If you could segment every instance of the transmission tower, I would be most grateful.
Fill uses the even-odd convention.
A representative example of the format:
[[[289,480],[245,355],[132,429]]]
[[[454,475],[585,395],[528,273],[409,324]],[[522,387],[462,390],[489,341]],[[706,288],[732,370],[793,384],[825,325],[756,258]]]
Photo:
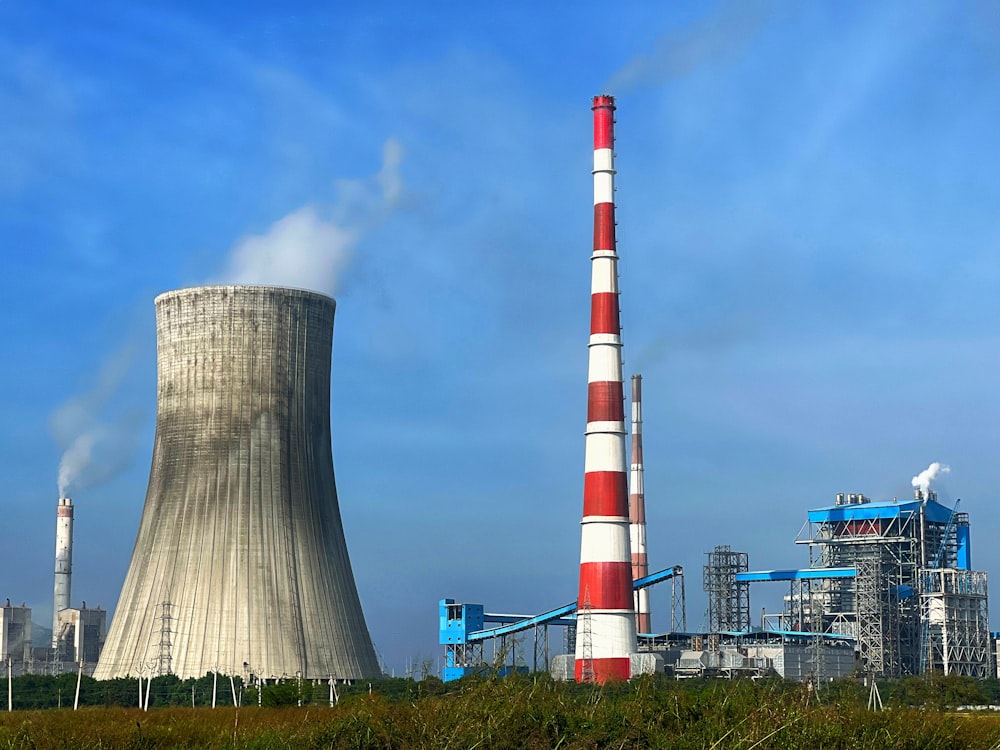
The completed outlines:
[[[160,625],[160,635],[158,655],[158,670],[160,675],[171,674],[172,654],[172,627],[171,604],[169,600],[161,603],[160,607],[161,613],[159,617]]]

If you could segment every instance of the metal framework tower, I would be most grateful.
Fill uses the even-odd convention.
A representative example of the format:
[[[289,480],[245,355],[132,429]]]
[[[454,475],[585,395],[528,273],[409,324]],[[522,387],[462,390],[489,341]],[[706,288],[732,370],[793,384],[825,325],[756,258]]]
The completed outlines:
[[[683,569],[678,566],[679,572],[671,579],[671,610],[670,631],[674,633],[687,632],[686,597]]]
[[[749,583],[737,581],[736,574],[749,571],[748,553],[732,551],[729,545],[717,545],[713,551],[706,554],[708,560],[703,570],[703,587],[708,597],[709,631],[715,633],[726,631],[748,632],[750,628]]]
[[[171,604],[168,600],[160,604],[161,613],[159,617],[160,625],[160,638],[158,648],[158,675],[166,675],[171,673],[172,661],[172,631],[171,624],[172,620],[171,611]]]
[[[987,590],[987,573],[980,571],[949,569],[929,569],[921,571],[921,615],[927,632],[923,644],[922,671],[937,671],[946,674],[957,674],[982,679],[990,676],[990,645]]]
[[[577,612],[577,641],[579,645],[579,656],[577,661],[579,674],[578,680],[582,682],[594,682],[596,677],[593,653],[592,619],[593,615],[592,607],[589,596],[589,589],[585,589],[584,598]]]
[[[649,573],[646,549],[646,528],[644,486],[644,468],[642,444],[642,400],[641,389],[642,375],[632,374],[632,430],[629,503],[632,562],[632,577],[633,581],[643,578]],[[644,588],[634,592],[634,604],[636,612],[636,628],[639,633],[652,633],[649,593],[648,589]]]
[[[575,675],[578,680],[609,681],[630,678],[630,655],[636,652],[635,618],[631,582],[631,560],[625,438],[624,395],[623,390],[614,195],[614,98],[606,94],[593,98],[594,128],[594,242],[592,264],[591,330],[589,344],[588,411],[586,434],[585,474],[578,606],[588,598],[592,605],[588,619],[592,633],[592,659],[584,658],[582,637],[577,638]],[[593,676],[584,670],[585,662],[593,666]]]
[[[335,301],[314,292],[264,286],[211,286],[172,291],[157,297],[158,390],[156,431],[148,491],[132,559],[95,676],[100,680],[131,675],[159,656],[161,603],[170,602],[170,670],[181,678],[200,677],[216,668],[235,674],[246,668],[263,679],[300,674],[306,678],[364,678],[381,674],[354,582],[337,500],[330,437],[330,367]]]
[[[894,577],[893,561],[884,546],[872,546],[859,555],[855,555],[857,597],[858,649],[865,673],[880,677],[897,676],[903,673],[903,656],[900,636],[901,612],[888,581]]]

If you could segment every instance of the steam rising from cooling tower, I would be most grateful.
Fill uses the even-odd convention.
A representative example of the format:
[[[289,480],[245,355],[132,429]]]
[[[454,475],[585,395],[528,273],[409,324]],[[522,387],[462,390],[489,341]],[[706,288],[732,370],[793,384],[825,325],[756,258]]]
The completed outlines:
[[[943,474],[950,473],[950,467],[939,462],[933,462],[924,470],[912,478],[911,483],[913,487],[919,489],[922,496],[926,497],[932,481]]]
[[[229,284],[277,284],[334,293],[340,284],[343,273],[363,235],[386,220],[403,198],[403,182],[399,172],[404,153],[402,145],[391,137],[384,143],[380,171],[366,179],[342,179],[335,182],[336,199],[331,205],[311,204],[300,207],[272,224],[263,234],[245,237],[233,248],[220,281]]]
[[[194,678],[216,669],[232,673],[251,672],[265,677],[362,678],[380,674],[354,581],[340,516],[332,461],[330,427],[330,363],[335,301],[317,293],[267,286],[211,286],[169,292],[157,297],[158,387],[156,432],[148,490],[132,559],[95,676],[100,679],[139,674],[154,660],[158,671]]]

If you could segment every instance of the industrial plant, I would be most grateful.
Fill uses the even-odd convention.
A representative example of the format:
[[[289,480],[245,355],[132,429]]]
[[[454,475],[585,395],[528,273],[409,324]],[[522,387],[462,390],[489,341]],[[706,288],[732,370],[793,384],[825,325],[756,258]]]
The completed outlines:
[[[32,609],[25,604],[12,605],[9,598],[0,609],[0,660],[9,664],[11,674],[57,674],[79,670],[87,674],[93,673],[105,639],[107,612],[100,607],[88,608],[85,601],[79,608],[71,608],[74,506],[70,497],[59,498],[56,510],[55,560],[52,631],[48,644],[36,643],[33,639]]]
[[[32,643],[31,608],[7,603],[0,610],[0,656],[16,673],[84,670],[100,679],[171,674],[186,678],[218,672],[268,680],[286,677],[353,680],[381,674],[354,579],[337,497],[330,432],[330,376],[335,300],[321,294],[280,286],[199,286],[167,292],[155,298],[158,354],[156,428],[148,487],[132,557],[109,631],[103,608],[71,607],[74,502],[58,499],[51,643]],[[631,430],[627,429],[615,211],[615,99],[605,94],[592,100],[594,213],[583,483],[578,587],[572,600],[536,615],[490,613],[482,603],[439,600],[439,634],[445,681],[485,671],[546,670],[558,679],[602,683],[658,672],[685,678],[778,675],[793,680],[816,681],[859,675],[888,678],[934,673],[997,677],[996,636],[989,632],[987,573],[972,567],[970,516],[940,502],[927,471],[913,479],[914,497],[876,501],[861,493],[841,493],[810,511],[797,538],[800,563],[782,569],[752,570],[748,554],[721,543],[707,553],[701,572],[707,607],[702,626],[689,630],[684,568],[679,564],[651,573],[648,565],[641,374],[631,377]],[[783,586],[780,611],[753,613],[750,588]],[[668,629],[654,633],[649,588],[669,587]]]
[[[158,354],[157,421],[149,486],[131,562],[109,632],[103,608],[70,607],[74,508],[71,498],[60,498],[57,508],[52,643],[32,644],[31,608],[8,604],[0,610],[0,658],[9,659],[13,673],[81,671],[102,678],[172,674],[186,679],[214,671],[266,681],[283,677],[357,679],[381,674],[358,596],[341,521],[333,468],[330,427],[330,370],[335,301],[319,293],[268,286],[208,286],[168,292],[155,298]]]
[[[748,555],[721,544],[708,553],[702,580],[708,603],[704,630],[687,632],[683,568],[678,565],[653,574],[648,573],[643,473],[641,375],[633,375],[631,461],[626,482],[624,405],[614,195],[614,98],[606,95],[594,97],[594,236],[585,467],[579,592],[576,601],[537,615],[491,614],[480,604],[439,601],[439,641],[446,651],[442,677],[447,681],[484,670],[545,669],[558,678],[601,683],[652,671],[668,672],[678,677],[776,674],[795,680],[822,680],[861,674],[886,678],[937,672],[983,678],[997,674],[994,642],[988,628],[987,573],[971,569],[969,516],[940,503],[927,478],[914,477],[915,497],[908,501],[874,502],[862,494],[837,494],[835,504],[809,511],[804,537],[794,540],[808,549],[807,567],[783,570],[750,571]],[[781,612],[762,616],[758,626],[751,617],[750,584],[783,582],[790,586]],[[671,631],[657,635],[651,632],[648,587],[670,581]],[[562,643],[553,645],[548,628],[562,628]]]

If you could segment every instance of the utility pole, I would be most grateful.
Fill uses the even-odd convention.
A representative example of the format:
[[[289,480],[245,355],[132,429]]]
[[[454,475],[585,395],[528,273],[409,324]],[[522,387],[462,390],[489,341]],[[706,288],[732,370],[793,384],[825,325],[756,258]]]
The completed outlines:
[[[146,682],[146,688],[143,709],[144,711],[148,711],[149,704],[151,683],[153,678],[153,673],[156,663],[154,660],[149,663],[150,675]]]
[[[83,659],[79,663],[78,677],[76,685],[76,689],[75,693],[73,710],[76,711],[78,708],[80,689],[84,664]]]
[[[7,662],[8,702],[8,712],[12,712],[12,658],[8,655]]]

